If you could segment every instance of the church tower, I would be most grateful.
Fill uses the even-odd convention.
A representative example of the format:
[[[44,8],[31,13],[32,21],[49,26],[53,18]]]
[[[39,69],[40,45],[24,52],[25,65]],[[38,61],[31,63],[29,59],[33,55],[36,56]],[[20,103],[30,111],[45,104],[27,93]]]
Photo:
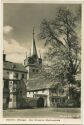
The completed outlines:
[[[33,34],[32,47],[30,54],[30,56],[27,56],[26,54],[26,59],[24,61],[24,65],[28,72],[27,79],[30,79],[37,76],[38,75],[39,75],[40,70],[42,66],[42,61],[41,57],[38,57],[38,53],[37,52],[35,40],[34,35],[35,35],[34,31],[34,27],[33,29]]]

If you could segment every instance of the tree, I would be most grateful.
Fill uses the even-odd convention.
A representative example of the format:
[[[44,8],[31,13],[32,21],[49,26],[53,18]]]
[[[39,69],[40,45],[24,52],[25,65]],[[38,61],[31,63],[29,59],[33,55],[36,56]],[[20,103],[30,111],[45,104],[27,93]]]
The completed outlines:
[[[47,20],[45,19],[41,22],[40,29],[39,38],[43,40],[45,40],[45,46],[48,46],[48,53],[47,51],[45,58],[46,56],[47,61],[51,62],[51,65],[48,66],[49,70],[50,70],[48,74],[49,78],[50,78],[55,81],[57,81],[57,80],[63,83],[64,85],[65,81],[67,84],[68,82],[69,88],[71,84],[72,85],[76,84],[76,80],[75,77],[79,72],[80,74],[80,49],[81,51],[80,44],[80,38],[78,38],[77,28],[79,28],[80,16],[79,16],[80,11],[79,9],[78,14],[74,14],[73,12],[68,9],[59,9],[57,12],[55,19],[51,20]]]

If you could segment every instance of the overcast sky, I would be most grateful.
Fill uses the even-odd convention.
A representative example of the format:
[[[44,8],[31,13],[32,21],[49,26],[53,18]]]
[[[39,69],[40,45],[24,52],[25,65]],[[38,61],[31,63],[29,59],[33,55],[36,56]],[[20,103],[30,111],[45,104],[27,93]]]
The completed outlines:
[[[39,32],[40,25],[41,21],[45,18],[49,19],[53,19],[54,18],[56,14],[57,8],[62,7],[71,9],[74,13],[76,13],[80,6],[78,5],[69,5],[49,4],[31,4],[15,3],[5,3],[4,6],[4,16],[3,14],[4,20],[4,48],[5,52],[7,55],[7,60],[13,61],[15,62],[19,62],[23,63],[23,59],[24,61],[26,50],[29,53],[32,43],[32,33],[33,25],[35,28],[35,37],[38,53],[39,56],[39,50],[43,56],[43,52],[47,49],[44,46],[44,42],[40,41],[38,41],[37,36],[37,35]],[[80,29],[79,30],[80,32]]]

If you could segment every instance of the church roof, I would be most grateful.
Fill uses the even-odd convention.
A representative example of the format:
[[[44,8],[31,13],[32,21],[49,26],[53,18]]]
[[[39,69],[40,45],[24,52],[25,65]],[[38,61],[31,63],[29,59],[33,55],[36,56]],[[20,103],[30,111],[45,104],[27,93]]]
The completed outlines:
[[[3,69],[8,70],[16,71],[23,72],[27,72],[27,71],[23,65],[19,63],[16,63],[8,61],[4,61],[3,64]]]
[[[53,82],[52,82],[47,79],[43,77],[36,77],[38,78],[33,78],[28,80],[27,83],[27,89],[28,91],[37,90],[45,89],[53,87],[52,86]]]

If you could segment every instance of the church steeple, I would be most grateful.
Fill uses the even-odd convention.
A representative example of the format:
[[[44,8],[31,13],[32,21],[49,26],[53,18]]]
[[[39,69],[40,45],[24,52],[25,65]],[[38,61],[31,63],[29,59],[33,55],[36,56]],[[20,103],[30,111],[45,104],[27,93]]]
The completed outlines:
[[[33,35],[32,46],[32,50],[30,50],[29,58],[27,55],[26,58],[24,61],[24,65],[28,71],[27,78],[27,79],[35,77],[37,77],[37,76],[39,73],[42,67],[42,63],[41,54],[40,57],[38,56],[36,47],[34,35],[35,35],[34,31],[34,27],[33,30]],[[40,53],[40,52],[39,51],[39,53]]]
[[[37,51],[35,42],[34,33],[35,35],[34,31],[34,27],[33,29],[33,35],[32,48],[32,55],[38,56],[37,55]]]

